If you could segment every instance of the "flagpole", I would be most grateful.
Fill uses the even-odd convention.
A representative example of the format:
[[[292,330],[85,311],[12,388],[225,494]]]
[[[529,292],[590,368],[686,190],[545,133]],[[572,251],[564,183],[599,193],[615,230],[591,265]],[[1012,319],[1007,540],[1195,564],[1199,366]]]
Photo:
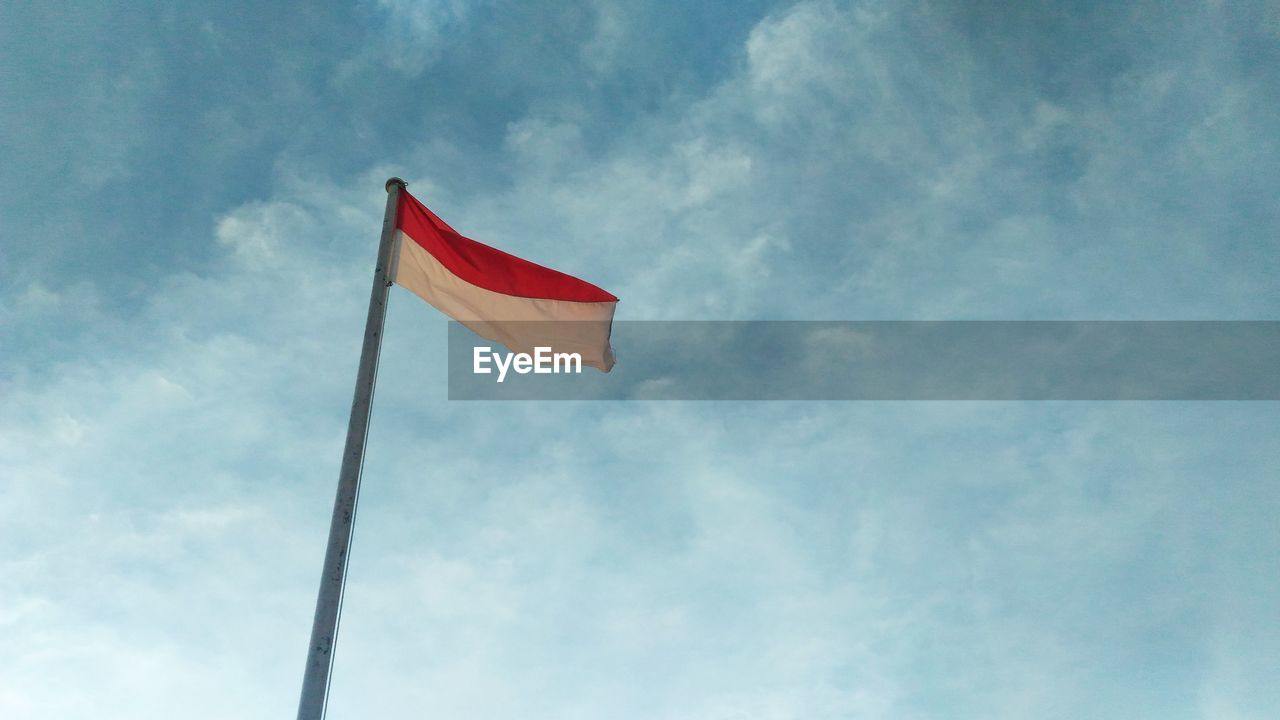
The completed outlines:
[[[360,360],[321,580],[319,588],[297,716],[298,720],[320,720],[324,717],[355,514],[387,302],[399,195],[405,186],[404,180],[393,177],[386,182],[387,199]]]

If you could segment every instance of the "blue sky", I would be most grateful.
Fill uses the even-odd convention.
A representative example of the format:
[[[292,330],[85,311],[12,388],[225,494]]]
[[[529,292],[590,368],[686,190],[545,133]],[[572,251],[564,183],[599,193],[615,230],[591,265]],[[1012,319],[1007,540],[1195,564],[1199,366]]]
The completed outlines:
[[[405,176],[412,192],[464,233],[592,280],[623,298],[618,317],[633,319],[1275,319],[1279,308],[1280,11],[1265,3],[740,2],[673,4],[594,2],[193,3],[110,9],[103,3],[6,4],[0,10],[0,717],[11,718],[285,718],[294,713],[388,175]],[[443,318],[399,288],[391,305],[329,717],[554,718],[1272,718],[1280,709],[1279,447],[1275,403],[446,403]]]

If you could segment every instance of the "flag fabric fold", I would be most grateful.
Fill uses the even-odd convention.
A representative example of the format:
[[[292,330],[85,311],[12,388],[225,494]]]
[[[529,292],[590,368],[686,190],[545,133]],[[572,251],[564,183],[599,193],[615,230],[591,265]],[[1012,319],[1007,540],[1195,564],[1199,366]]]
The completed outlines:
[[[390,278],[485,339],[503,344],[512,352],[533,353],[536,347],[550,347],[554,352],[579,353],[584,364],[608,372],[615,363],[609,338],[617,297],[585,281],[498,250],[461,235],[410,194],[401,189],[396,216],[396,248]]]

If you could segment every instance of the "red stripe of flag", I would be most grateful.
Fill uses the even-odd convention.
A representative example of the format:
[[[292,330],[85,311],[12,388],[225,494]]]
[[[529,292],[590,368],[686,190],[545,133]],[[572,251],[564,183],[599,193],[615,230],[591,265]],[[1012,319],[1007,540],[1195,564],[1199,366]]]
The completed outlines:
[[[512,255],[459,234],[409,193],[402,189],[397,212],[397,228],[437,259],[443,266],[463,280],[482,288],[511,296],[581,302],[617,302],[617,297],[588,282]]]

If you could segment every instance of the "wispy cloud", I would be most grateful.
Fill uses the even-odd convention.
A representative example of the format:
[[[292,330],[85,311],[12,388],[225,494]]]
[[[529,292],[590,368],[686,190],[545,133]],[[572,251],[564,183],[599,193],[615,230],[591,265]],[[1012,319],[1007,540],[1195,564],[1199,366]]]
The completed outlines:
[[[333,38],[334,45],[289,40],[260,89],[281,86],[278,106],[253,93],[219,113],[185,99],[228,137],[145,137],[146,154],[103,137],[80,139],[111,162],[76,167],[144,195],[157,154],[200,159],[204,191],[187,187],[185,237],[169,247],[158,217],[84,193],[85,211],[135,233],[102,272],[4,272],[0,298],[0,615],[0,714],[9,717],[277,717],[293,711],[387,174],[407,176],[411,190],[467,234],[589,278],[620,294],[626,318],[1267,317],[1274,314],[1274,100],[1269,27],[1253,7],[1173,6],[1122,17],[1102,10],[982,12],[979,5],[813,2],[732,13],[720,24],[639,4],[587,3],[543,14],[507,5],[395,4],[362,9],[349,26],[388,42],[398,59],[345,45],[327,15],[299,22],[301,37]],[[490,718],[1263,717],[1280,702],[1270,684],[1278,651],[1274,476],[1279,467],[1271,404],[494,404],[444,403],[444,321],[398,289],[393,296],[334,685],[333,716],[424,714]],[[13,252],[44,204],[1,221],[6,256],[45,269],[102,239]],[[234,55],[243,30],[219,17],[198,23],[208,57]],[[131,127],[163,116],[142,102],[112,118]]]

